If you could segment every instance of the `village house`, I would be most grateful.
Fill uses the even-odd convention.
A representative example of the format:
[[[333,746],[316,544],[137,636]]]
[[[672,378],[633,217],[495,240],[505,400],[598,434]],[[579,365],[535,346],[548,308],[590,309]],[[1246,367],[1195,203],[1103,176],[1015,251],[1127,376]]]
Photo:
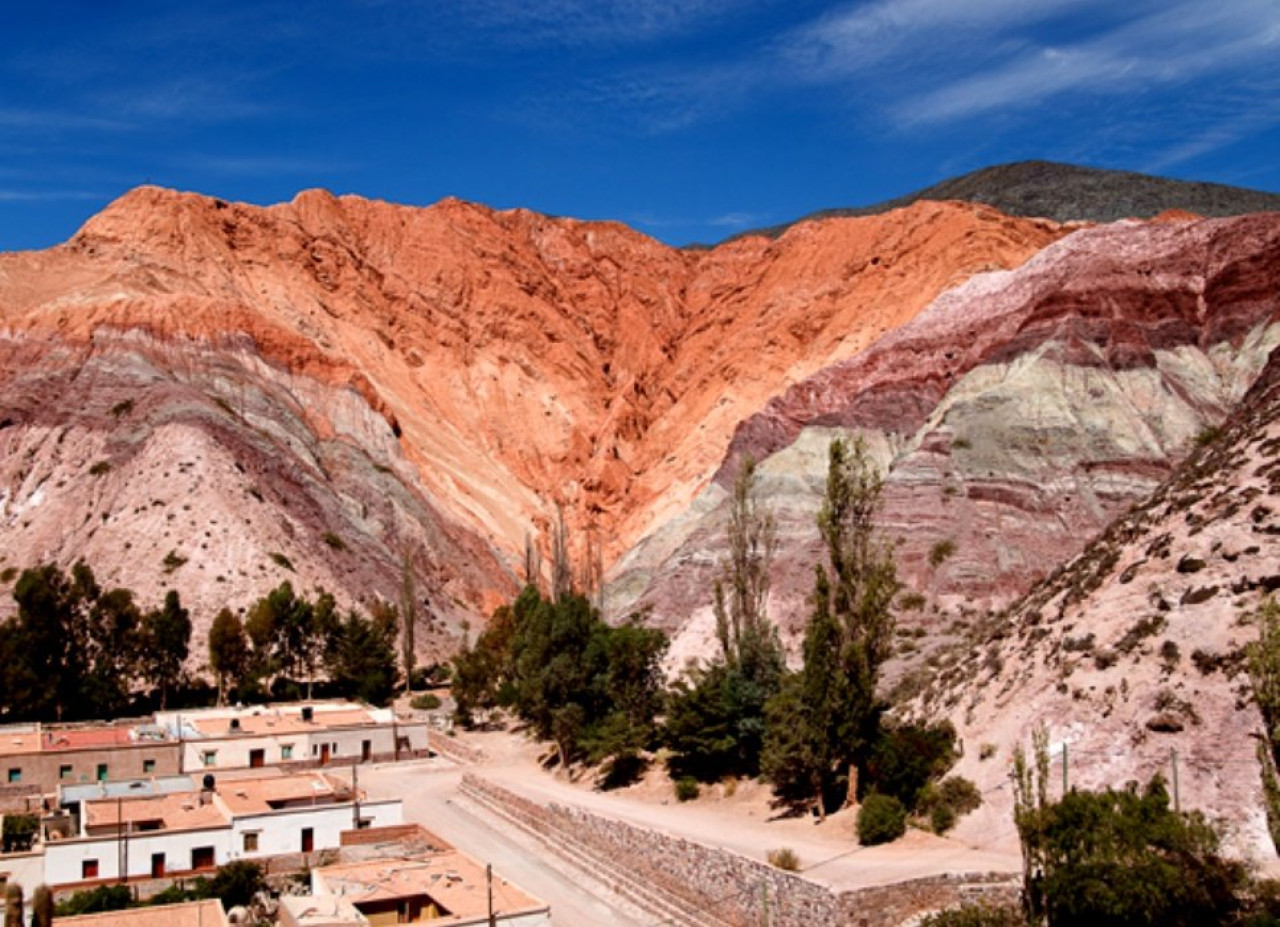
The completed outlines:
[[[279,920],[282,927],[360,927],[384,925],[429,923],[435,927],[500,924],[510,927],[547,927],[550,923],[550,907],[503,879],[492,875],[473,858],[454,850],[415,857],[389,858],[321,867],[312,871],[312,895],[282,899]]]

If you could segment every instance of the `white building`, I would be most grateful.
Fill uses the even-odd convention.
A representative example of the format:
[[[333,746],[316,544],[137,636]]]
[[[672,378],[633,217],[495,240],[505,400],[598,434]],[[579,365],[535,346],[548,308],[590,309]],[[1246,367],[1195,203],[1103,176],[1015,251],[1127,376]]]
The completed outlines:
[[[57,887],[118,881],[123,873],[130,880],[207,873],[232,860],[312,853],[339,847],[341,831],[364,827],[402,824],[400,800],[363,801],[348,786],[318,771],[256,778],[240,778],[217,784],[211,789],[197,788],[139,797],[120,796],[85,800],[80,804],[79,827],[74,836],[44,842],[41,882]],[[24,890],[32,891],[36,885],[23,883]]]
[[[428,754],[428,727],[427,722],[399,719],[391,709],[377,709],[350,702],[322,702],[314,703],[220,708],[156,714],[156,723],[181,742],[181,771],[254,768],[295,764],[311,766],[405,759]]]

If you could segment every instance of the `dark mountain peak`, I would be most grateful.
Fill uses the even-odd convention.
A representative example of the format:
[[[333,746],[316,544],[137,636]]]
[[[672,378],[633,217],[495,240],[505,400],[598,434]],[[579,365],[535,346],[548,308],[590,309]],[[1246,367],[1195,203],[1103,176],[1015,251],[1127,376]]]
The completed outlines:
[[[1126,171],[1087,167],[1040,160],[1030,160],[984,168],[881,203],[860,207],[824,210],[801,217],[796,222],[832,217],[875,215],[922,200],[957,200],[990,205],[1011,216],[1047,218],[1062,222],[1069,221],[1109,222],[1125,218],[1150,218],[1168,210],[1183,210],[1209,217],[1218,217],[1280,210],[1280,194],[1214,183],[1185,181]],[[777,237],[795,222],[745,233]]]

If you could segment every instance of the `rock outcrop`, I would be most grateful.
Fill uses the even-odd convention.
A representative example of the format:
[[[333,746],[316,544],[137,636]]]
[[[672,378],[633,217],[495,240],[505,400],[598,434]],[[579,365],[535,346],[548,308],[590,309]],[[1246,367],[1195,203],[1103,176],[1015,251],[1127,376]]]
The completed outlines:
[[[1258,636],[1254,617],[1262,598],[1280,588],[1275,541],[1280,532],[1280,514],[1274,501],[1280,490],[1280,352],[1274,353],[1242,404],[1159,488],[1004,614],[973,629],[969,642],[951,653],[913,704],[918,715],[955,720],[966,749],[958,771],[974,780],[984,792],[986,807],[957,830],[962,840],[1013,841],[1006,767],[1016,746],[1029,750],[1032,729],[1043,723],[1049,730],[1055,784],[1066,761],[1068,783],[1085,788],[1116,786],[1160,774],[1176,784],[1182,808],[1203,810],[1226,824],[1229,847],[1259,861],[1274,860],[1276,849],[1269,836],[1257,748],[1265,729],[1248,681],[1246,647]]]
[[[402,548],[410,548],[433,603],[482,614],[511,589],[527,532],[544,530],[560,502],[579,538],[604,549],[607,562],[686,506],[716,472],[735,427],[782,387],[856,354],[973,273],[1015,266],[1066,232],[1051,223],[1012,220],[988,208],[926,202],[890,216],[809,224],[776,241],[748,238],[708,252],[676,251],[618,224],[577,222],[447,200],[424,210],[308,191],[288,204],[262,208],[140,187],[94,218],[69,243],[46,252],[0,255],[0,418],[6,419],[0,539],[10,564],[83,555],[102,562],[110,579],[150,592],[150,579],[170,546],[208,545],[177,574],[153,582],[202,586],[194,600],[202,610],[261,593],[246,577],[288,577],[270,553],[290,561],[300,580],[359,597],[395,594]],[[352,570],[328,536],[378,563]],[[170,506],[186,504],[196,515],[175,534]]]

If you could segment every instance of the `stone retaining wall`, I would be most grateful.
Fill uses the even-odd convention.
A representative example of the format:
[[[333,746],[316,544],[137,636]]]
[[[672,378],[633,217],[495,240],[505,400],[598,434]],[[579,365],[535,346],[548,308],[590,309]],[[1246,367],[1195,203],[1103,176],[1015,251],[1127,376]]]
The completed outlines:
[[[1017,899],[1017,881],[1002,873],[945,875],[855,891],[839,892],[750,858],[574,808],[540,805],[469,773],[463,778],[463,789],[497,806],[536,834],[569,836],[596,856],[632,873],[637,881],[651,885],[683,901],[688,906],[726,924],[750,927],[767,922],[773,927],[819,927],[823,925],[854,925],[858,927],[896,927],[924,913],[957,904],[978,892],[999,901]]]
[[[431,729],[428,733],[428,746],[430,751],[443,756],[460,764],[471,765],[478,763],[485,759],[485,755],[483,751],[460,741],[456,738]]]

